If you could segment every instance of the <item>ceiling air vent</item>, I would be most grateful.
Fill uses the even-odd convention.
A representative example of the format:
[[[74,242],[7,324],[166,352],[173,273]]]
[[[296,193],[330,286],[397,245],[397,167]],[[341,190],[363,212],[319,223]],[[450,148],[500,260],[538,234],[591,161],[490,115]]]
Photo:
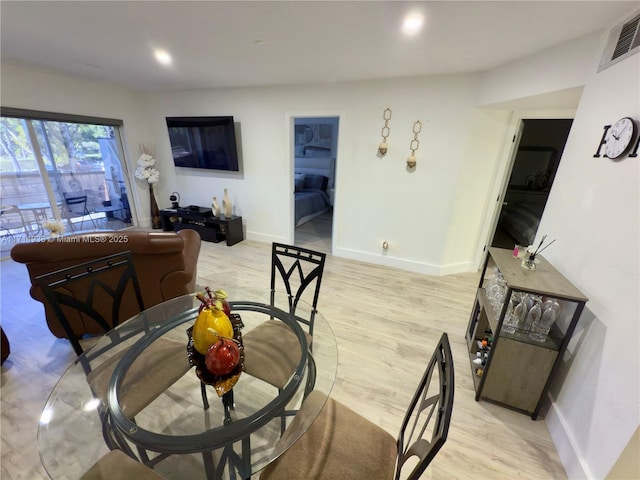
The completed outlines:
[[[623,59],[640,51],[640,13],[635,15],[632,19],[612,29],[607,46],[605,50],[599,66],[598,71],[601,71]]]

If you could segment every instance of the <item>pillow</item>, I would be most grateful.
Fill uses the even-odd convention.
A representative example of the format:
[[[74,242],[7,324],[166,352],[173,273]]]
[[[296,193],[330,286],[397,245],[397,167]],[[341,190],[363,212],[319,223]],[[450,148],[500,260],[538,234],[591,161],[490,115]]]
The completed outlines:
[[[327,176],[319,175],[314,175],[306,174],[304,181],[304,190],[320,190],[324,191],[326,188],[328,180]]]
[[[294,174],[294,179],[295,187],[294,191],[295,193],[302,192],[304,188],[305,176],[305,174]]]

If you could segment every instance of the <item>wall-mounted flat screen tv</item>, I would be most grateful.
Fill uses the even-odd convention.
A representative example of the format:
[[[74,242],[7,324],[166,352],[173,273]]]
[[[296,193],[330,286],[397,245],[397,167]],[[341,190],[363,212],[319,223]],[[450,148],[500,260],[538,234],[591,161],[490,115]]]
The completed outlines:
[[[215,117],[166,117],[167,124],[174,163],[178,167],[201,168],[236,172],[240,170],[237,152],[234,120],[232,116],[219,116]]]

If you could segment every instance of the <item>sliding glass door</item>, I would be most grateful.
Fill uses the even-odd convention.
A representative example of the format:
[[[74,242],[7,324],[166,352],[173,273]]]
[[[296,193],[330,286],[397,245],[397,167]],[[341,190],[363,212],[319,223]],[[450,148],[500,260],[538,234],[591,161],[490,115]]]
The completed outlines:
[[[98,230],[116,230],[132,226],[134,217],[129,200],[129,187],[126,166],[122,159],[120,132],[121,122],[114,120],[3,109],[0,121],[0,167],[1,205],[0,212],[2,249],[5,250],[17,241],[29,241],[30,237],[42,237],[50,234],[42,225],[48,220],[59,220],[67,233]]]

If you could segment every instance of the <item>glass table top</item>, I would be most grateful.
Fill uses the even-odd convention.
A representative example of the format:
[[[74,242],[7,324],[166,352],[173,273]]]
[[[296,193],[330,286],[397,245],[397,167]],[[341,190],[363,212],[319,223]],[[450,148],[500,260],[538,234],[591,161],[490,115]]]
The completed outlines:
[[[313,390],[326,400],[334,384],[337,368],[337,348],[334,335],[328,322],[319,312],[315,313],[312,347],[301,356],[298,373],[293,375],[285,388],[281,390],[243,372],[233,388],[234,407],[229,413],[231,421],[225,422],[225,412],[222,400],[211,386],[206,387],[210,409],[204,410],[199,377],[192,368],[131,420],[122,413],[118,398],[126,386],[120,381],[138,354],[160,339],[173,339],[184,343],[185,359],[187,355],[187,330],[195,321],[200,303],[192,294],[171,300],[150,308],[119,326],[103,337],[68,368],[54,388],[43,410],[38,429],[38,444],[41,460],[51,479],[77,479],[109,450],[104,433],[114,428],[138,456],[140,449],[147,450],[155,471],[167,479],[202,478],[216,478],[211,465],[222,472],[221,478],[242,478],[248,470],[254,474],[263,468],[298,439],[309,425],[296,431],[296,435],[288,436],[286,444],[277,445],[281,435],[281,405],[288,411],[297,410],[303,401],[308,378],[315,376]],[[232,313],[239,314],[244,325],[242,332],[243,336],[272,317],[286,324],[303,339],[306,326],[302,326],[295,317],[309,319],[312,310],[310,305],[302,301],[298,304],[295,316],[289,314],[288,297],[280,292],[275,294],[272,306],[270,290],[235,287],[227,290]],[[97,399],[87,381],[87,373],[115,356],[119,356],[109,386],[109,393],[106,400]],[[238,469],[228,458],[242,457],[244,466]],[[308,419],[309,424],[316,417],[312,414]],[[318,406],[316,416],[322,405],[322,401]]]

